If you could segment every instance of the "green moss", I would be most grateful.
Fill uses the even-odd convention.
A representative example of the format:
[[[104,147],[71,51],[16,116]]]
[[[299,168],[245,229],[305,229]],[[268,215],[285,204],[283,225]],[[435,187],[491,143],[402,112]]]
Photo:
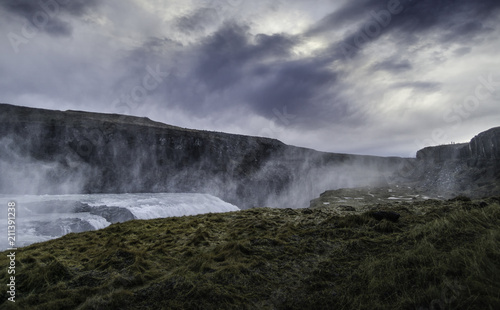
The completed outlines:
[[[449,201],[434,200],[370,206],[367,212],[340,217],[331,209],[298,210],[261,208],[237,212],[151,220],[137,220],[113,225],[103,230],[67,235],[61,238],[19,249],[16,258],[17,307],[37,309],[342,309],[500,309],[500,206],[495,198],[480,202],[461,199]],[[392,211],[401,215],[398,221],[376,220],[369,213],[377,210]],[[6,292],[0,292],[2,307],[8,307]],[[8,260],[5,252],[0,255],[0,265],[7,266]],[[8,283],[6,272],[0,274],[0,283]]]

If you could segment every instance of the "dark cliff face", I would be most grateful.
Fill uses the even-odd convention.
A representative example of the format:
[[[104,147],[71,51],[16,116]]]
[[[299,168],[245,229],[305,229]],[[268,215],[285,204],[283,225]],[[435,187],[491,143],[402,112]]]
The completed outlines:
[[[215,195],[242,208],[263,206],[276,207],[307,207],[310,200],[327,190],[354,187],[405,184],[436,195],[449,196],[462,193],[472,196],[486,196],[493,193],[500,194],[500,127],[481,133],[469,143],[426,148],[417,152],[417,159],[390,158],[328,153],[286,145],[273,139],[185,129],[152,121],[146,118],[74,111],[55,111],[0,104],[0,194],[122,193],[127,192],[199,192]]]
[[[417,159],[438,162],[442,162],[452,160],[469,160],[476,161],[500,159],[500,127],[496,127],[481,133],[476,136],[468,143],[444,145],[439,146],[427,147],[417,152]]]
[[[424,160],[439,163],[451,160],[460,160],[469,158],[470,156],[469,143],[463,143],[461,144],[454,144],[437,146],[427,147],[423,149],[418,151],[416,157],[419,160]]]
[[[472,158],[479,160],[500,160],[500,127],[496,127],[481,133],[472,139],[469,144],[469,148],[470,152]]]
[[[167,125],[142,118],[121,115],[68,111],[64,112],[29,108],[0,104],[0,131],[0,193],[36,194],[150,192],[202,192],[215,195],[242,208],[261,206],[292,207],[304,207],[324,190],[341,187],[361,186],[387,182],[386,176],[391,174],[404,159],[325,153],[286,145],[274,139],[192,130]]]
[[[423,191],[438,193],[447,193],[447,196],[459,194],[463,194],[478,198],[491,195],[500,195],[500,127],[496,127],[481,133],[474,137],[469,143],[437,146],[425,148],[417,152],[417,171],[421,176],[419,180],[419,186]]]

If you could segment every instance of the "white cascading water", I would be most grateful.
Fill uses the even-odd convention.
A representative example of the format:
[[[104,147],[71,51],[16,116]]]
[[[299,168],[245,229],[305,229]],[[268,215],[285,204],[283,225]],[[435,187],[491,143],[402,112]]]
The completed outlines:
[[[57,238],[68,233],[100,229],[107,227],[112,223],[99,214],[98,210],[109,218],[110,209],[115,216],[119,216],[140,219],[150,219],[191,215],[237,211],[239,208],[216,197],[206,194],[182,193],[155,193],[151,194],[100,194],[78,195],[0,195],[0,203],[5,206],[10,201],[16,201],[16,247],[20,247]],[[6,224],[0,226],[0,236],[6,236],[0,239],[0,252],[10,247],[7,242],[7,206],[0,214],[0,220]]]

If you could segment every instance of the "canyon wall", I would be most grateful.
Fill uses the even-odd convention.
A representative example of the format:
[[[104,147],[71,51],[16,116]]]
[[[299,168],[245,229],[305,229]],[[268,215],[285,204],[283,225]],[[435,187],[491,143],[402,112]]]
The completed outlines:
[[[454,195],[461,194],[477,198],[493,195],[500,195],[500,127],[495,127],[479,134],[472,139],[469,143],[445,145],[425,148],[417,152],[417,162],[415,172],[418,176],[418,187],[423,191],[441,195],[447,197]]]
[[[317,197],[323,191],[333,188],[384,184],[403,159],[327,153],[287,145],[274,139],[186,129],[160,123],[144,118],[112,114],[105,114],[74,111],[55,111],[0,104],[0,193],[9,194],[119,193],[130,192],[199,192],[215,195],[242,208],[263,206],[282,207],[306,207],[310,199]]]
[[[262,207],[307,207],[310,200],[331,189],[370,186],[404,185],[435,196],[450,197],[460,194],[476,197],[500,194],[500,126],[479,134],[468,143],[429,147],[418,151],[415,158],[383,157],[328,153],[287,145],[274,139],[188,129],[172,126],[138,117],[75,111],[55,111],[0,104],[0,194],[73,194],[77,193],[194,192],[212,194],[241,208]]]

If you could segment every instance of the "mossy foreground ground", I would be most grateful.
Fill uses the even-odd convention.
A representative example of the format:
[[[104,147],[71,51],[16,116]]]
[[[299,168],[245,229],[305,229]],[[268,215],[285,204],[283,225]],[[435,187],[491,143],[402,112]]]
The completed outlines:
[[[0,278],[2,284],[0,308],[9,309],[292,309],[500,309],[500,199],[491,198],[479,201],[460,199],[449,201],[433,200],[376,205],[364,213],[340,216],[330,208],[304,209],[253,209],[237,212],[152,220],[137,220],[113,225],[103,230],[67,235],[61,238],[19,249],[16,258],[16,304],[7,301],[7,272],[2,272]],[[373,210],[395,211],[401,215],[397,222],[375,219],[370,215]],[[0,266],[8,266],[7,251],[0,254]]]

